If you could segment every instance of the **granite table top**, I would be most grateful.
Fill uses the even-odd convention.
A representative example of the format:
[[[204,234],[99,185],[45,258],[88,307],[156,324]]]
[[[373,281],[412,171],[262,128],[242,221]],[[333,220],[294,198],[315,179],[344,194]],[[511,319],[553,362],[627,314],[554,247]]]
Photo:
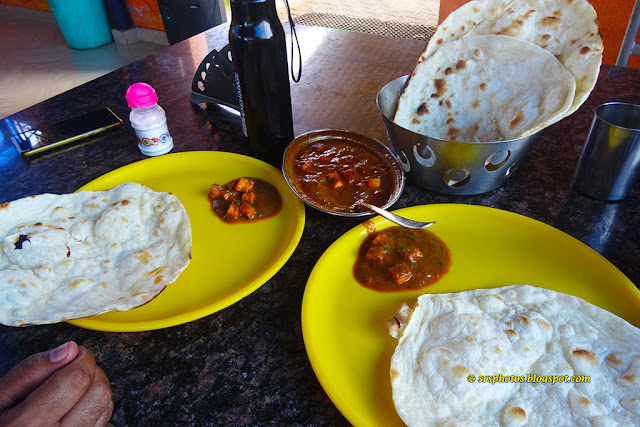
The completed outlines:
[[[189,323],[154,331],[119,333],[87,330],[64,323],[23,328],[0,327],[0,344],[7,356],[17,361],[30,354],[52,348],[69,339],[90,348],[111,380],[115,406],[112,421],[113,425],[349,425],[317,381],[304,347],[300,313],[305,284],[317,260],[339,236],[362,222],[362,218],[337,218],[307,207],[304,232],[296,250],[280,271],[253,293],[228,308]],[[155,87],[174,140],[174,152],[218,150],[249,154],[248,144],[242,134],[239,116],[212,104],[190,103],[191,81],[200,62],[213,49],[221,50],[227,43],[227,28],[224,24],[20,112],[0,121],[0,203],[39,193],[67,193],[116,168],[144,159],[137,147],[124,95],[128,86],[140,80]],[[480,205],[521,214],[553,226],[592,247],[636,284],[640,286],[640,186],[636,185],[626,199],[618,202],[604,202],[584,196],[571,187],[572,177],[596,107],[608,101],[640,102],[640,70],[603,66],[593,93],[577,112],[545,130],[536,145],[501,187],[482,195],[454,196],[432,193],[408,182],[394,209],[416,205],[446,203]],[[387,82],[411,72],[425,42],[320,28],[298,26],[303,59],[302,80],[291,87],[295,134],[326,128],[349,129],[388,142],[384,127],[375,103],[376,94]],[[9,138],[18,127],[32,127],[60,120],[103,106],[109,107],[125,121],[122,129],[72,148],[28,162],[21,159]]]

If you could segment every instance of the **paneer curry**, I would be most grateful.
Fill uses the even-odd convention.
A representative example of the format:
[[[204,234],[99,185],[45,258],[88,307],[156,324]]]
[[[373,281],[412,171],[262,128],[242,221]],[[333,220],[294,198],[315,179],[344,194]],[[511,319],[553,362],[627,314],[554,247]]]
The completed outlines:
[[[412,290],[433,284],[448,272],[451,262],[451,254],[445,243],[429,230],[413,230],[398,226],[394,226],[368,235],[360,247],[358,256],[353,269],[354,276],[359,283],[368,288],[384,292]]]
[[[276,187],[260,178],[241,177],[220,185],[215,183],[211,186],[208,198],[211,203],[212,209],[223,221],[233,223],[254,221],[269,218],[279,213],[282,207],[282,199]]]
[[[383,206],[388,202],[393,194],[397,183],[392,167],[373,150],[369,149],[363,145],[349,142],[338,138],[333,139],[329,138],[312,143],[301,149],[294,162],[293,173],[297,186],[306,196],[326,209],[336,212],[362,212],[368,210],[357,203],[363,201],[378,206]]]

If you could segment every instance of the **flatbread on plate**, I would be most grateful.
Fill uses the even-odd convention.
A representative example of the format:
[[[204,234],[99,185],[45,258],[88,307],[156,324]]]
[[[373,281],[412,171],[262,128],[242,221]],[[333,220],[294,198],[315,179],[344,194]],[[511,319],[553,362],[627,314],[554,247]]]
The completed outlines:
[[[0,237],[3,241],[0,262],[0,323],[11,326],[52,323],[99,314],[113,310],[127,310],[145,304],[154,298],[188,266],[191,256],[191,229],[188,215],[179,199],[170,193],[155,192],[140,184],[125,183],[107,191],[85,191],[62,195],[46,194],[28,197],[0,205]]]

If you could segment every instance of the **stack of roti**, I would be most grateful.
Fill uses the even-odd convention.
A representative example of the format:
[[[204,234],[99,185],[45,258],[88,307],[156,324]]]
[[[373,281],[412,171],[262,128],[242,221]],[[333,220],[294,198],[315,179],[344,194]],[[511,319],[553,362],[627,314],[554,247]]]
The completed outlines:
[[[400,417],[408,426],[449,425],[569,425],[589,426],[640,425],[640,330],[613,314],[572,296],[532,286],[518,285],[500,288],[420,296],[405,325],[400,326],[398,343],[392,358],[390,370],[394,404]],[[582,382],[542,381],[543,376],[569,378],[582,375]],[[521,377],[515,382],[483,381],[483,376],[494,377]],[[538,382],[520,382],[531,375],[539,375]]]
[[[585,0],[474,0],[464,5],[449,15],[439,26],[423,52],[400,97],[394,121],[401,126],[418,133],[439,139],[470,142],[485,142],[507,140],[528,136],[558,121],[576,111],[588,97],[596,82],[602,60],[603,44],[597,26],[595,9]]]
[[[63,195],[45,194],[21,199],[0,205],[0,235],[3,241],[0,262],[0,323],[11,326],[51,323],[98,314],[113,310],[127,310],[147,303],[174,281],[190,262],[191,229],[188,215],[179,199],[170,193],[155,192],[140,184],[125,183],[107,191],[85,191]]]

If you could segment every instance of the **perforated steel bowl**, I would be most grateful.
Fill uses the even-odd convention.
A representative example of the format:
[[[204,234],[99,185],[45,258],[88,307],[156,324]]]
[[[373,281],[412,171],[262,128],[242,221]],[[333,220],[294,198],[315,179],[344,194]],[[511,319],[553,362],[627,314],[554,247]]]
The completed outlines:
[[[377,95],[377,104],[382,116],[389,140],[406,174],[408,180],[428,190],[444,194],[461,195],[479,194],[493,190],[503,184],[507,177],[511,175],[520,161],[533,146],[541,131],[527,137],[505,141],[472,143],[441,140],[416,133],[402,127],[393,122],[399,97],[409,76],[403,76],[392,81],[383,87]]]

